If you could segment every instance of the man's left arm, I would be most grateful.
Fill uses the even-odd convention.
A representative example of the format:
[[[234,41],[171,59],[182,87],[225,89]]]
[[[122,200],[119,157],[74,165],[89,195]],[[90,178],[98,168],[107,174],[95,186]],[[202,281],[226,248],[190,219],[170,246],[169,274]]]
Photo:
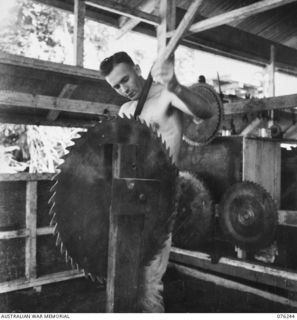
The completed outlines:
[[[204,98],[205,97],[196,90],[195,92],[184,86],[179,83],[175,75],[174,71],[174,67],[173,63],[169,61],[163,62],[158,62],[152,67],[152,73],[153,80],[162,84],[166,87],[169,92],[173,93],[172,98],[172,104],[183,112],[202,119],[206,119],[211,118],[213,114],[212,109],[208,101]]]

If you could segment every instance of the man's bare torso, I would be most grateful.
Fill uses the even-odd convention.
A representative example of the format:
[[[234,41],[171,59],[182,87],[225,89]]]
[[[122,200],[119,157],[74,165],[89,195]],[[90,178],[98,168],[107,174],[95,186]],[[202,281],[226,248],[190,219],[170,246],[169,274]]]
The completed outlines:
[[[161,85],[154,83],[150,91],[142,111],[140,115],[140,119],[144,120],[147,124],[152,126],[162,136],[170,150],[170,155],[172,155],[174,163],[177,163],[182,137],[182,112],[171,105],[172,101],[172,93],[169,92]],[[137,105],[137,101],[131,101],[124,104],[119,111],[120,116],[124,114],[129,117],[133,116]]]

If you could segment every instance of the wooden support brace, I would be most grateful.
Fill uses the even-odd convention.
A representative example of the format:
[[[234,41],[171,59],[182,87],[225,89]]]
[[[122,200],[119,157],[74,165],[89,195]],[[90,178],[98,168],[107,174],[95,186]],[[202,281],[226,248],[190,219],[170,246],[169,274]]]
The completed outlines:
[[[122,15],[132,18],[136,18],[140,20],[150,24],[157,25],[159,24],[160,20],[157,16],[141,11],[131,7],[126,6],[117,2],[112,1],[96,0],[87,0],[85,4],[99,8]]]
[[[247,293],[256,295],[260,297],[274,302],[293,307],[297,307],[297,302],[286,298],[276,294],[270,293],[269,292],[246,285],[215,275],[210,274],[206,272],[202,272],[192,268],[171,263],[170,266],[172,266],[178,271],[185,275],[208,282],[216,283],[214,284],[225,287],[231,289],[239,291],[242,293]]]
[[[83,67],[84,53],[84,25],[86,8],[85,7],[85,1],[83,0],[74,0],[74,15],[75,19],[74,30],[74,56],[75,64],[78,66]]]
[[[12,91],[0,90],[0,106],[7,107],[20,107],[33,108],[73,112],[92,114],[99,115],[103,115],[106,111],[111,115],[117,114],[119,107],[115,105],[89,101],[69,99],[62,98],[49,96],[39,95],[35,95],[24,93]]]
[[[32,279],[36,278],[37,274],[36,270],[37,264],[36,257],[37,249],[36,245],[37,231],[36,232],[37,226],[37,181],[28,181],[26,187],[26,227],[29,231],[29,237],[26,238],[25,259],[25,274],[27,279]]]
[[[77,85],[71,84],[66,84],[63,88],[60,94],[59,93],[59,98],[70,98],[73,93],[77,87]],[[49,112],[47,116],[47,120],[54,121],[57,119],[60,113],[61,112],[53,110]]]
[[[189,33],[196,33],[211,29],[222,25],[231,23],[238,20],[247,18],[247,17],[281,6],[297,1],[295,0],[263,0],[244,7],[227,12],[198,22],[192,25],[189,30]]]
[[[130,18],[125,16],[121,16],[123,17],[120,17],[120,29],[116,36],[116,40],[120,38],[137,26],[141,21],[140,19],[134,18]],[[139,6],[139,10],[140,10],[147,13],[151,13],[154,11],[155,5],[156,0],[146,0]]]

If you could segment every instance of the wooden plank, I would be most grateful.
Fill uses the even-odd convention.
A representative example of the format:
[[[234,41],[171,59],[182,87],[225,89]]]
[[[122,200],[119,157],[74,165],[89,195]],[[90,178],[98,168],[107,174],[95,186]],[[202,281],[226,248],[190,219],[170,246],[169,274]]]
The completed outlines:
[[[281,169],[281,150],[279,142],[262,140],[258,140],[245,138],[243,141],[243,160],[242,181],[252,181],[264,187],[270,194],[279,208],[280,200],[280,191],[281,177],[280,173]],[[262,167],[265,166],[265,169]]]
[[[296,273],[272,267],[248,262],[240,260],[222,257],[217,264],[212,263],[209,255],[201,252],[196,252],[172,247],[170,255],[170,262],[185,264],[191,267],[196,267],[209,272],[214,272],[222,275],[226,275],[241,279],[243,279],[254,282],[292,291],[297,291],[297,275]]]
[[[27,237],[31,234],[30,233],[28,229],[19,229],[21,230],[5,231],[0,231],[0,240],[5,240],[17,238],[22,238]]]
[[[74,25],[74,59],[75,65],[82,67],[83,67],[84,57],[84,29],[85,15],[86,9],[84,0],[74,0],[74,16],[75,20]]]
[[[279,210],[278,213],[278,223],[281,225],[293,227],[296,227],[297,225],[297,211],[281,210]]]
[[[253,98],[249,100],[243,100],[236,102],[228,103],[224,104],[224,111],[225,115],[239,114],[253,112],[260,112],[265,110],[286,109],[293,108],[297,107],[297,94],[287,95],[267,98],[259,99]]]
[[[84,274],[81,272],[75,271],[69,270],[71,271],[67,271],[51,274],[37,278],[38,279],[21,279],[5,282],[0,283],[0,294],[24,289],[43,285],[74,279],[84,277]]]
[[[42,236],[47,235],[54,234],[54,227],[41,227],[43,228],[38,228],[37,230],[37,234],[38,236]]]
[[[247,6],[227,12],[207,19],[196,23],[192,25],[188,32],[194,33],[201,32],[213,28],[226,24],[234,22],[262,12],[288,4],[297,1],[295,0],[263,0]]]
[[[158,25],[160,21],[158,17],[128,6],[122,4],[114,1],[94,0],[87,0],[86,3],[87,5],[102,9],[110,12],[126,16],[132,18],[136,18],[140,20],[149,24],[156,25]]]
[[[55,173],[34,173],[22,172],[18,172],[20,173],[15,173],[9,174],[11,173],[5,174],[0,174],[0,181],[31,181],[48,180],[52,180],[52,179],[55,175]]]
[[[270,52],[270,63],[267,68],[268,74],[268,92],[270,97],[274,97],[275,95],[275,52],[276,50],[274,45],[271,45]]]
[[[63,64],[59,63],[51,62],[43,60],[30,58],[18,55],[15,55],[0,51],[0,63],[20,66],[49,71],[66,74],[66,75],[70,75],[87,78],[97,80],[104,80],[104,78],[99,71],[97,71],[80,67]]]
[[[61,118],[57,120],[53,121],[44,119],[45,118],[41,116],[31,115],[21,115],[11,112],[10,116],[7,111],[5,115],[0,113],[0,123],[13,124],[22,124],[33,125],[54,126],[76,128],[89,128],[94,126],[98,123],[98,119],[100,116],[96,117],[97,119],[92,118],[89,120],[69,119]],[[102,117],[105,118],[105,116]]]
[[[107,272],[106,295],[106,313],[112,313],[115,311],[116,305],[115,297],[116,293],[116,275],[117,273],[116,262],[118,258],[117,255],[118,227],[118,222],[119,218],[115,212],[114,207],[113,200],[116,201],[114,198],[118,195],[112,195],[112,199],[109,212],[109,228],[108,251]],[[121,146],[113,145],[112,155],[111,159],[108,160],[112,162],[112,177],[118,178],[120,176],[121,168]]]
[[[240,134],[240,135],[245,137],[246,136],[256,129],[258,127],[261,125],[262,121],[260,118],[255,118],[252,122],[248,124]]]
[[[131,18],[125,17],[121,17],[120,20],[120,29],[116,36],[116,40],[120,38],[137,26],[141,21],[140,19]],[[151,13],[154,11],[155,7],[155,0],[146,0],[142,2],[138,9],[144,12]],[[158,26],[159,28],[159,23]]]
[[[85,113],[90,114],[101,115],[107,112],[111,115],[115,115],[118,113],[119,107],[115,105],[111,104],[97,102],[93,102],[81,100],[68,99],[56,97],[41,95],[35,95],[26,93],[16,92],[12,91],[0,90],[0,106],[11,107],[23,107],[36,109],[40,109],[55,110],[72,112],[77,113]]]
[[[70,98],[72,94],[77,87],[77,85],[73,84],[66,84],[63,88],[60,94],[59,93],[59,98]],[[51,121],[55,121],[58,117],[60,114],[60,112],[59,111],[51,110],[48,114],[46,118],[47,120]]]
[[[170,266],[172,266],[178,271],[185,275],[201,280],[214,283],[219,286],[222,286],[226,288],[238,291],[241,293],[247,293],[255,295],[268,300],[288,306],[293,307],[297,307],[297,302],[286,298],[282,296],[275,294],[259,289],[246,285],[215,275],[210,274],[205,272],[202,272],[192,268],[179,265],[175,263],[170,263]]]
[[[25,262],[25,274],[27,279],[36,278],[37,272],[36,274],[37,263],[36,256],[37,250],[36,241],[37,233],[36,235],[37,221],[37,181],[28,181],[26,191],[26,227],[29,231],[30,235],[26,240],[25,257],[26,257]]]

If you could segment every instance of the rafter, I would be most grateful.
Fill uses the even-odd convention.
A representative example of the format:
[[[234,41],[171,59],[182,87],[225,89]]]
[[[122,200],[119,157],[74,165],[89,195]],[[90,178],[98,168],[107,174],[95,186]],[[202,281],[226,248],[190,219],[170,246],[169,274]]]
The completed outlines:
[[[125,17],[121,17],[120,28],[120,29],[116,37],[118,39],[120,38],[137,26],[141,21],[140,19],[131,18]],[[139,7],[139,11],[140,10],[147,13],[151,13],[154,11],[156,3],[156,0],[144,0]]]
[[[122,15],[132,18],[136,18],[149,24],[156,25],[160,24],[160,19],[156,16],[142,11],[113,1],[95,0],[87,0],[85,5],[87,5],[105,10],[111,12]]]

